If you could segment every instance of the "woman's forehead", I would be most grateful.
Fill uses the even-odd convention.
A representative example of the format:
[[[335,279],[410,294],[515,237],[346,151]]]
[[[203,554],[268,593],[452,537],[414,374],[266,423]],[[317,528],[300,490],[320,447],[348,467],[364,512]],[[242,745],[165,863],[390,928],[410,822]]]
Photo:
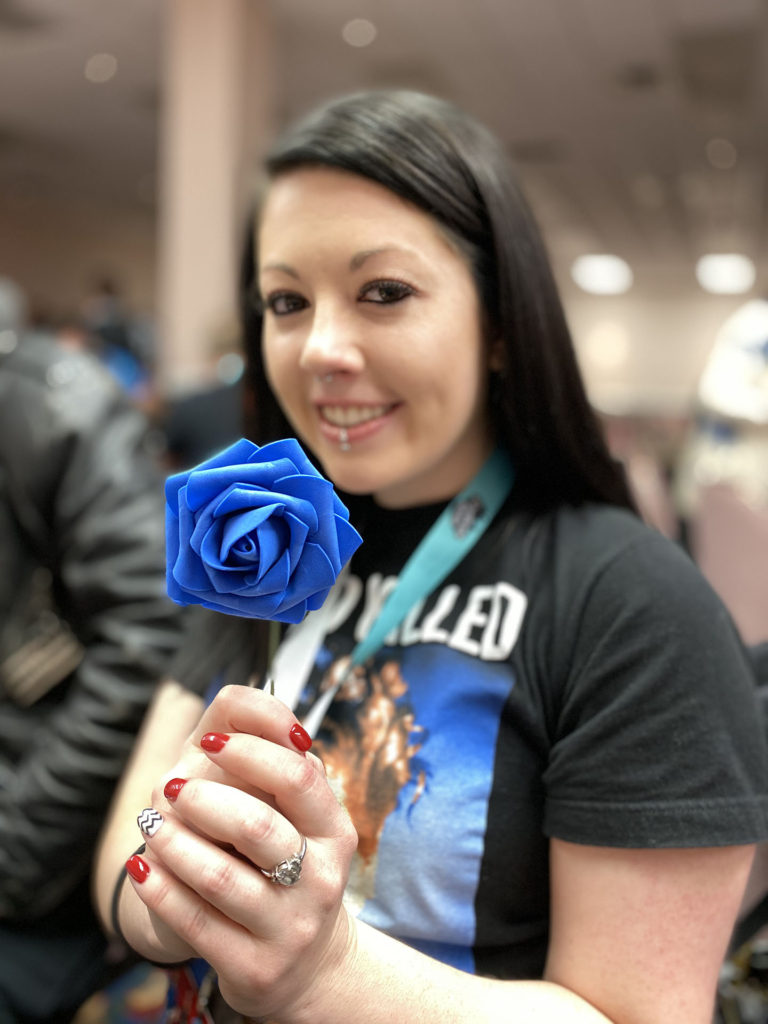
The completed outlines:
[[[397,249],[419,252],[426,245],[439,245],[442,249],[449,243],[446,233],[432,216],[380,184],[362,176],[338,169],[314,166],[287,171],[275,179],[267,194],[256,229],[256,239],[261,261],[282,260],[282,254],[301,247],[305,240],[315,241],[329,239],[340,245],[347,244],[352,258],[359,263],[371,253]]]

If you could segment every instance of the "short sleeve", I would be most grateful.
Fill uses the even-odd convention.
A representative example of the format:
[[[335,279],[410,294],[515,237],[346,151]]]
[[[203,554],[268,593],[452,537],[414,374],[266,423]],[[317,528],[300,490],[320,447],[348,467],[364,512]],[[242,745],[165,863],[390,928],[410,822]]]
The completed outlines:
[[[559,623],[558,656],[562,686],[554,739],[544,779],[546,791],[544,826],[547,835],[579,843],[628,847],[685,847],[750,843],[768,836],[767,774],[765,743],[752,666],[726,609],[686,554],[661,536],[649,531],[636,536],[601,566]]]

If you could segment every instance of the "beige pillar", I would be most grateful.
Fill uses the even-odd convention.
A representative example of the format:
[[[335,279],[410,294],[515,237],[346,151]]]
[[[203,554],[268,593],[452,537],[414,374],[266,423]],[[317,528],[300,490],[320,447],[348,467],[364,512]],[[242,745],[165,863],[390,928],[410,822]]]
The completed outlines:
[[[165,0],[167,13],[160,146],[158,309],[160,386],[171,393],[198,385],[209,372],[212,342],[236,311],[237,263],[243,205],[244,157],[253,155],[253,111],[245,96],[253,87],[253,51],[265,51],[264,30],[257,17],[263,5],[242,0]],[[269,70],[262,64],[264,91],[258,95],[268,96]]]

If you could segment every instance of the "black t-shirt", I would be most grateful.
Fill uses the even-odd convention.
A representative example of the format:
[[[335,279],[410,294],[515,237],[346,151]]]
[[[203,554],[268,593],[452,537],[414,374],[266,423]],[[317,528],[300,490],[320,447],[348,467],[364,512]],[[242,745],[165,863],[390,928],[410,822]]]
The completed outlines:
[[[460,969],[501,977],[540,977],[546,953],[549,914],[548,839],[622,847],[688,847],[748,843],[768,837],[766,756],[750,666],[729,615],[685,553],[627,512],[603,506],[567,507],[534,519],[508,504],[464,561],[409,615],[377,654],[342,683],[317,732],[314,749],[324,760],[331,784],[348,809],[360,836],[346,902],[361,919]],[[274,667],[278,696],[295,687],[301,718],[344,665],[356,641],[364,635],[409,554],[440,512],[440,506],[393,512],[370,503],[357,525],[365,540],[322,610],[288,630]]]

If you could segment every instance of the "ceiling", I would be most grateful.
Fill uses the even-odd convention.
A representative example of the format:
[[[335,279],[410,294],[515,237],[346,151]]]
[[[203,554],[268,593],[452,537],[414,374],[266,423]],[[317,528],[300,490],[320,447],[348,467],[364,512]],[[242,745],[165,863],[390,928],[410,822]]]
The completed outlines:
[[[306,0],[248,0],[269,7],[274,33],[276,121],[288,118],[325,95],[369,85],[409,85],[444,94],[484,118],[504,139],[518,165],[557,264],[564,266],[583,252],[614,252],[630,261],[640,290],[675,275],[692,275],[696,257],[707,251],[743,251],[759,264],[758,286],[768,270],[768,216],[765,175],[768,164],[768,5],[766,0]],[[164,6],[162,0],[0,0],[0,192],[148,207],[153,204],[158,116],[162,101],[159,72]],[[109,81],[94,86],[82,75],[87,59],[98,52],[115,54],[119,72]],[[342,27],[354,18],[373,21],[378,33],[370,46],[354,47],[342,41]]]

